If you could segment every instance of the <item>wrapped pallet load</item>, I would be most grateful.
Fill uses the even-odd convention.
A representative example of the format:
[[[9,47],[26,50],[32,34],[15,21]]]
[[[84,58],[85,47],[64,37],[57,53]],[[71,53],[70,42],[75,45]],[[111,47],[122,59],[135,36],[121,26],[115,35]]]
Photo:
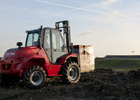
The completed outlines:
[[[79,62],[80,60],[79,64],[80,62],[80,66],[81,72],[89,72],[94,70],[95,69],[94,58],[93,46],[91,45],[74,45],[73,48],[73,53],[77,53],[79,56],[80,58]]]

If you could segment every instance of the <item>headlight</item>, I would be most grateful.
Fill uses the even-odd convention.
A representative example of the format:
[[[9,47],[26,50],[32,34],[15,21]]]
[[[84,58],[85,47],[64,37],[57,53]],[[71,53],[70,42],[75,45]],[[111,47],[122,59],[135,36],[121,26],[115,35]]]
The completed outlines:
[[[23,59],[23,57],[18,58],[20,59],[21,62]]]

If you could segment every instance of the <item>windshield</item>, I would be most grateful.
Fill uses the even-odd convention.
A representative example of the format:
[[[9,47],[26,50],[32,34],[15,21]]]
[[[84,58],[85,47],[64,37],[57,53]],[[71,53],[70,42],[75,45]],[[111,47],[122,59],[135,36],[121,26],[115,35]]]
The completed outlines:
[[[27,37],[27,41],[26,46],[33,46],[38,45],[38,43],[39,33],[29,33]]]

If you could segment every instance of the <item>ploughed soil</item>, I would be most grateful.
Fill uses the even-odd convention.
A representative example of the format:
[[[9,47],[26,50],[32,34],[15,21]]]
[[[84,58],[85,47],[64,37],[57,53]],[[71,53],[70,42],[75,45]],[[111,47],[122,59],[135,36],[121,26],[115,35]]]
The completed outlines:
[[[0,100],[49,100],[47,99],[52,100],[85,100],[140,100],[140,70],[135,71],[133,70],[129,71],[128,73],[124,72],[116,72],[111,69],[104,69],[100,68],[102,69],[97,69],[92,72],[82,74],[79,83],[75,84],[69,84],[63,83],[59,77],[56,78],[54,82],[46,82],[44,87],[40,89],[36,90],[30,90],[25,87],[23,82],[21,80],[19,83],[15,84],[8,84],[6,85],[4,84],[0,86]]]

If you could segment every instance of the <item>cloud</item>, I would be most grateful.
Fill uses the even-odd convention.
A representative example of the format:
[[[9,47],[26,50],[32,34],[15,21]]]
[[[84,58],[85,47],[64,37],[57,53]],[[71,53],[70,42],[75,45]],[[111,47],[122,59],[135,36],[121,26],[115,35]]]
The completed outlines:
[[[28,23],[34,21],[42,19],[56,16],[66,13],[71,12],[77,10],[82,10],[86,11],[99,13],[103,14],[107,14],[107,12],[97,11],[96,10],[84,9],[92,6],[95,6],[95,4],[87,5],[89,6],[80,7],[76,7],[64,5],[54,3],[42,1],[40,0],[33,0],[35,1],[44,3],[54,5],[68,8],[72,8],[72,9],[65,11],[53,14],[49,16],[47,15],[48,16],[44,16],[32,19],[26,21],[22,23],[18,23],[10,25],[10,27],[15,26],[22,24]]]
[[[102,6],[107,6],[114,3],[122,1],[123,0],[108,0],[106,1],[101,3]]]
[[[79,34],[78,36],[92,36],[94,34],[98,34],[99,32],[93,30],[89,30],[85,32]]]
[[[83,4],[89,5],[90,4],[85,2],[74,0],[71,1],[77,2]]]
[[[117,20],[119,18],[115,17],[114,20],[116,19],[115,27],[113,26],[114,24],[111,25],[114,27],[106,27],[98,29],[92,30],[88,30],[80,34],[76,37],[75,38],[73,42],[75,44],[88,45],[92,45],[94,46],[95,56],[103,56],[113,54],[111,55],[116,54],[121,55],[127,54],[131,54],[132,52],[130,51],[135,51],[135,54],[140,54],[140,46],[137,44],[140,40],[139,41],[140,33],[140,29],[139,31],[140,24],[138,23],[126,21],[125,22],[121,21]],[[106,23],[106,26],[108,26],[108,23]],[[118,21],[118,23],[116,22]]]
[[[48,4],[62,7],[71,8],[79,10],[83,10],[86,11],[99,13],[104,14],[110,14],[107,12],[99,11],[97,10],[85,9],[85,7],[76,7],[65,5],[54,3],[40,0],[34,0],[34,1]],[[86,7],[94,6],[95,5],[90,5]]]
[[[10,8],[10,12],[11,11],[15,13],[17,11],[19,11],[23,13],[25,12],[28,13],[32,13],[32,10],[28,9],[29,8],[20,7],[9,5],[0,4],[0,10],[5,11],[9,11]]]
[[[114,11],[109,14],[105,14],[106,17],[105,18],[104,16],[102,20],[106,22],[115,23],[121,23],[127,21],[134,21],[135,20],[140,21],[140,18],[133,17],[133,15],[131,14],[125,13],[118,10],[116,10]]]
[[[95,5],[96,7],[105,9],[114,11],[118,10],[119,9],[114,9],[112,8],[106,7],[99,5]],[[129,12],[131,11],[120,10],[120,8],[119,11],[122,11],[120,12],[131,14],[140,15],[140,13],[136,12],[131,12],[133,11]]]
[[[103,6],[104,4],[104,2],[100,2],[102,3],[98,3],[90,6],[88,7],[94,7],[95,6],[96,7],[105,9],[110,10],[116,11],[118,9],[115,9]],[[119,10],[121,9],[118,10],[124,13],[126,13],[133,14],[140,15],[140,13],[136,12],[132,12],[123,10]],[[73,0],[71,1],[82,3],[88,5],[90,5],[90,3],[83,2],[75,0]],[[111,2],[116,1],[117,2],[118,1],[123,1],[121,0],[113,0],[109,1],[109,0],[105,2]],[[101,5],[102,5],[102,6],[101,7]],[[114,3],[115,3],[115,2],[114,2]]]
[[[128,17],[129,19],[130,14],[123,13],[118,10],[116,10],[109,14],[109,17],[112,18],[119,16],[124,17]]]
[[[108,30],[106,29],[97,29],[95,30],[89,30],[79,34],[78,36],[85,37],[85,36],[90,37],[96,34],[103,33],[101,32],[106,32]]]
[[[111,14],[109,12],[99,11],[97,10],[85,9],[87,7],[76,7],[65,5],[53,3],[39,0],[35,0],[35,1],[48,4],[58,6],[69,8],[72,8],[77,10],[81,10],[85,11],[98,13],[103,14]],[[108,5],[122,0],[109,0],[107,1],[102,3],[102,5],[105,5],[103,6]],[[115,14],[118,16],[119,16],[131,19],[140,20],[140,18],[131,17],[120,14]],[[86,6],[89,7],[94,5],[88,5],[90,6]]]
[[[108,16],[112,15],[112,17],[118,16],[122,17],[136,20],[140,20],[140,18],[131,17],[126,15],[124,14],[126,13],[121,13],[121,12],[116,10],[111,13],[109,12],[94,10],[90,9],[86,9],[86,8],[99,5],[100,4],[92,4],[87,6],[81,7],[76,7],[65,5],[53,3],[41,0],[34,0],[34,1],[43,3],[53,5],[67,8],[71,8],[71,9],[66,11],[53,14],[49,16],[47,15],[48,16],[44,16],[32,19],[25,21],[22,23],[11,24],[10,26],[18,26],[16,25],[27,23],[38,20],[50,17],[58,16],[59,15],[70,12],[77,10],[81,10],[89,12],[91,12],[92,15],[92,11],[94,13],[98,13],[104,15],[102,14],[106,15],[110,15]],[[111,4],[122,0],[109,0],[105,2],[100,3],[103,5]],[[101,17],[100,20],[102,20]],[[41,11],[40,13],[42,13]],[[89,20],[88,18],[87,20]],[[92,18],[91,20],[93,20]]]

